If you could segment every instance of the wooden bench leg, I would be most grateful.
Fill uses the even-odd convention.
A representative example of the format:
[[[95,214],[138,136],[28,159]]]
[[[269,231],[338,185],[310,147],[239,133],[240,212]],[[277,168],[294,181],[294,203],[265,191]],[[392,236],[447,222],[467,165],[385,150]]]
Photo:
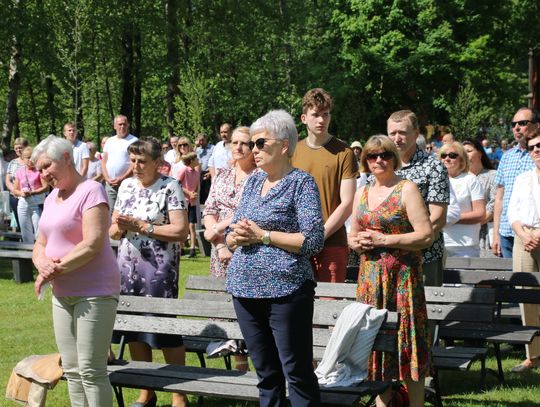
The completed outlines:
[[[31,259],[12,259],[12,265],[15,282],[19,284],[22,283],[29,282],[33,281],[33,268]]]

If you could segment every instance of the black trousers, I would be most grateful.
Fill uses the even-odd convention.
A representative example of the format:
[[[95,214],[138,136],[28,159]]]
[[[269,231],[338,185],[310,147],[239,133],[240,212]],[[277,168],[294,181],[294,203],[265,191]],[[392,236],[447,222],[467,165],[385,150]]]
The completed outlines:
[[[287,407],[285,380],[289,386],[289,399],[293,407],[311,407],[320,405],[320,397],[319,386],[313,368],[313,345],[312,326],[314,302],[314,282],[308,281],[295,292],[285,297],[265,299],[239,298],[234,296],[233,301],[239,324],[259,379],[258,387],[261,407]]]

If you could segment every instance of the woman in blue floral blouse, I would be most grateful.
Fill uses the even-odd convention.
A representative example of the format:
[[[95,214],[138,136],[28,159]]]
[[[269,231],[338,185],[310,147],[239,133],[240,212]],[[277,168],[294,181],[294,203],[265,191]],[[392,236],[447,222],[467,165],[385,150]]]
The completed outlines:
[[[293,407],[304,406],[318,406],[320,402],[319,388],[312,364],[312,325],[315,281],[309,259],[323,248],[324,233],[319,193],[313,178],[308,174],[291,166],[290,159],[296,146],[298,135],[293,118],[283,109],[267,113],[250,126],[251,143],[256,164],[262,171],[254,174],[247,180],[242,197],[227,234],[226,243],[234,252],[227,273],[227,290],[232,293],[234,305],[242,332],[259,379],[260,406],[286,406],[285,379],[289,386],[289,398]]]

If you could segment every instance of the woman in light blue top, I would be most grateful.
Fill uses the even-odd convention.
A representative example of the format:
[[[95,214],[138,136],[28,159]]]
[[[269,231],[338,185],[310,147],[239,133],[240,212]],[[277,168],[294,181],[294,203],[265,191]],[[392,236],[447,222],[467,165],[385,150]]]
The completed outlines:
[[[283,110],[269,112],[250,126],[251,143],[256,164],[262,171],[254,174],[247,180],[242,197],[225,240],[234,253],[227,272],[227,290],[232,293],[234,305],[242,332],[259,378],[260,406],[286,406],[285,379],[289,385],[289,398],[293,407],[304,406],[318,406],[320,402],[319,388],[312,364],[312,324],[315,281],[309,259],[323,248],[324,232],[319,192],[314,180],[310,175],[291,166],[290,161],[298,139],[297,131],[292,117]]]

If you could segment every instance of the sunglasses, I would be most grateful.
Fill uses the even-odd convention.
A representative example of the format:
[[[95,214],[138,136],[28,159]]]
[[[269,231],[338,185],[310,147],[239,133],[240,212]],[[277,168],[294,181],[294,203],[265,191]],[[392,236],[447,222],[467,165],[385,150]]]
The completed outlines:
[[[190,145],[187,143],[180,143],[179,142],[178,147],[186,147]]]
[[[519,121],[512,121],[511,123],[511,127],[513,128],[517,125],[521,126],[522,127],[528,125],[530,123],[534,123],[533,121],[529,120],[521,120]]]
[[[452,152],[450,153],[443,153],[440,155],[441,159],[446,159],[447,157],[451,159],[455,159],[459,157],[459,154]]]
[[[249,143],[249,147],[251,150],[255,147],[257,147],[258,150],[262,150],[268,140],[278,140],[276,139],[270,139],[264,138],[260,138],[255,141],[256,142],[250,141]]]
[[[378,153],[369,153],[366,155],[366,159],[369,161],[375,161],[379,158],[385,161],[387,161],[393,158],[393,154],[391,152],[385,151],[384,152]]]
[[[528,145],[527,147],[528,151],[533,152],[535,148],[539,148],[540,150],[540,143],[539,143],[532,145]]]

